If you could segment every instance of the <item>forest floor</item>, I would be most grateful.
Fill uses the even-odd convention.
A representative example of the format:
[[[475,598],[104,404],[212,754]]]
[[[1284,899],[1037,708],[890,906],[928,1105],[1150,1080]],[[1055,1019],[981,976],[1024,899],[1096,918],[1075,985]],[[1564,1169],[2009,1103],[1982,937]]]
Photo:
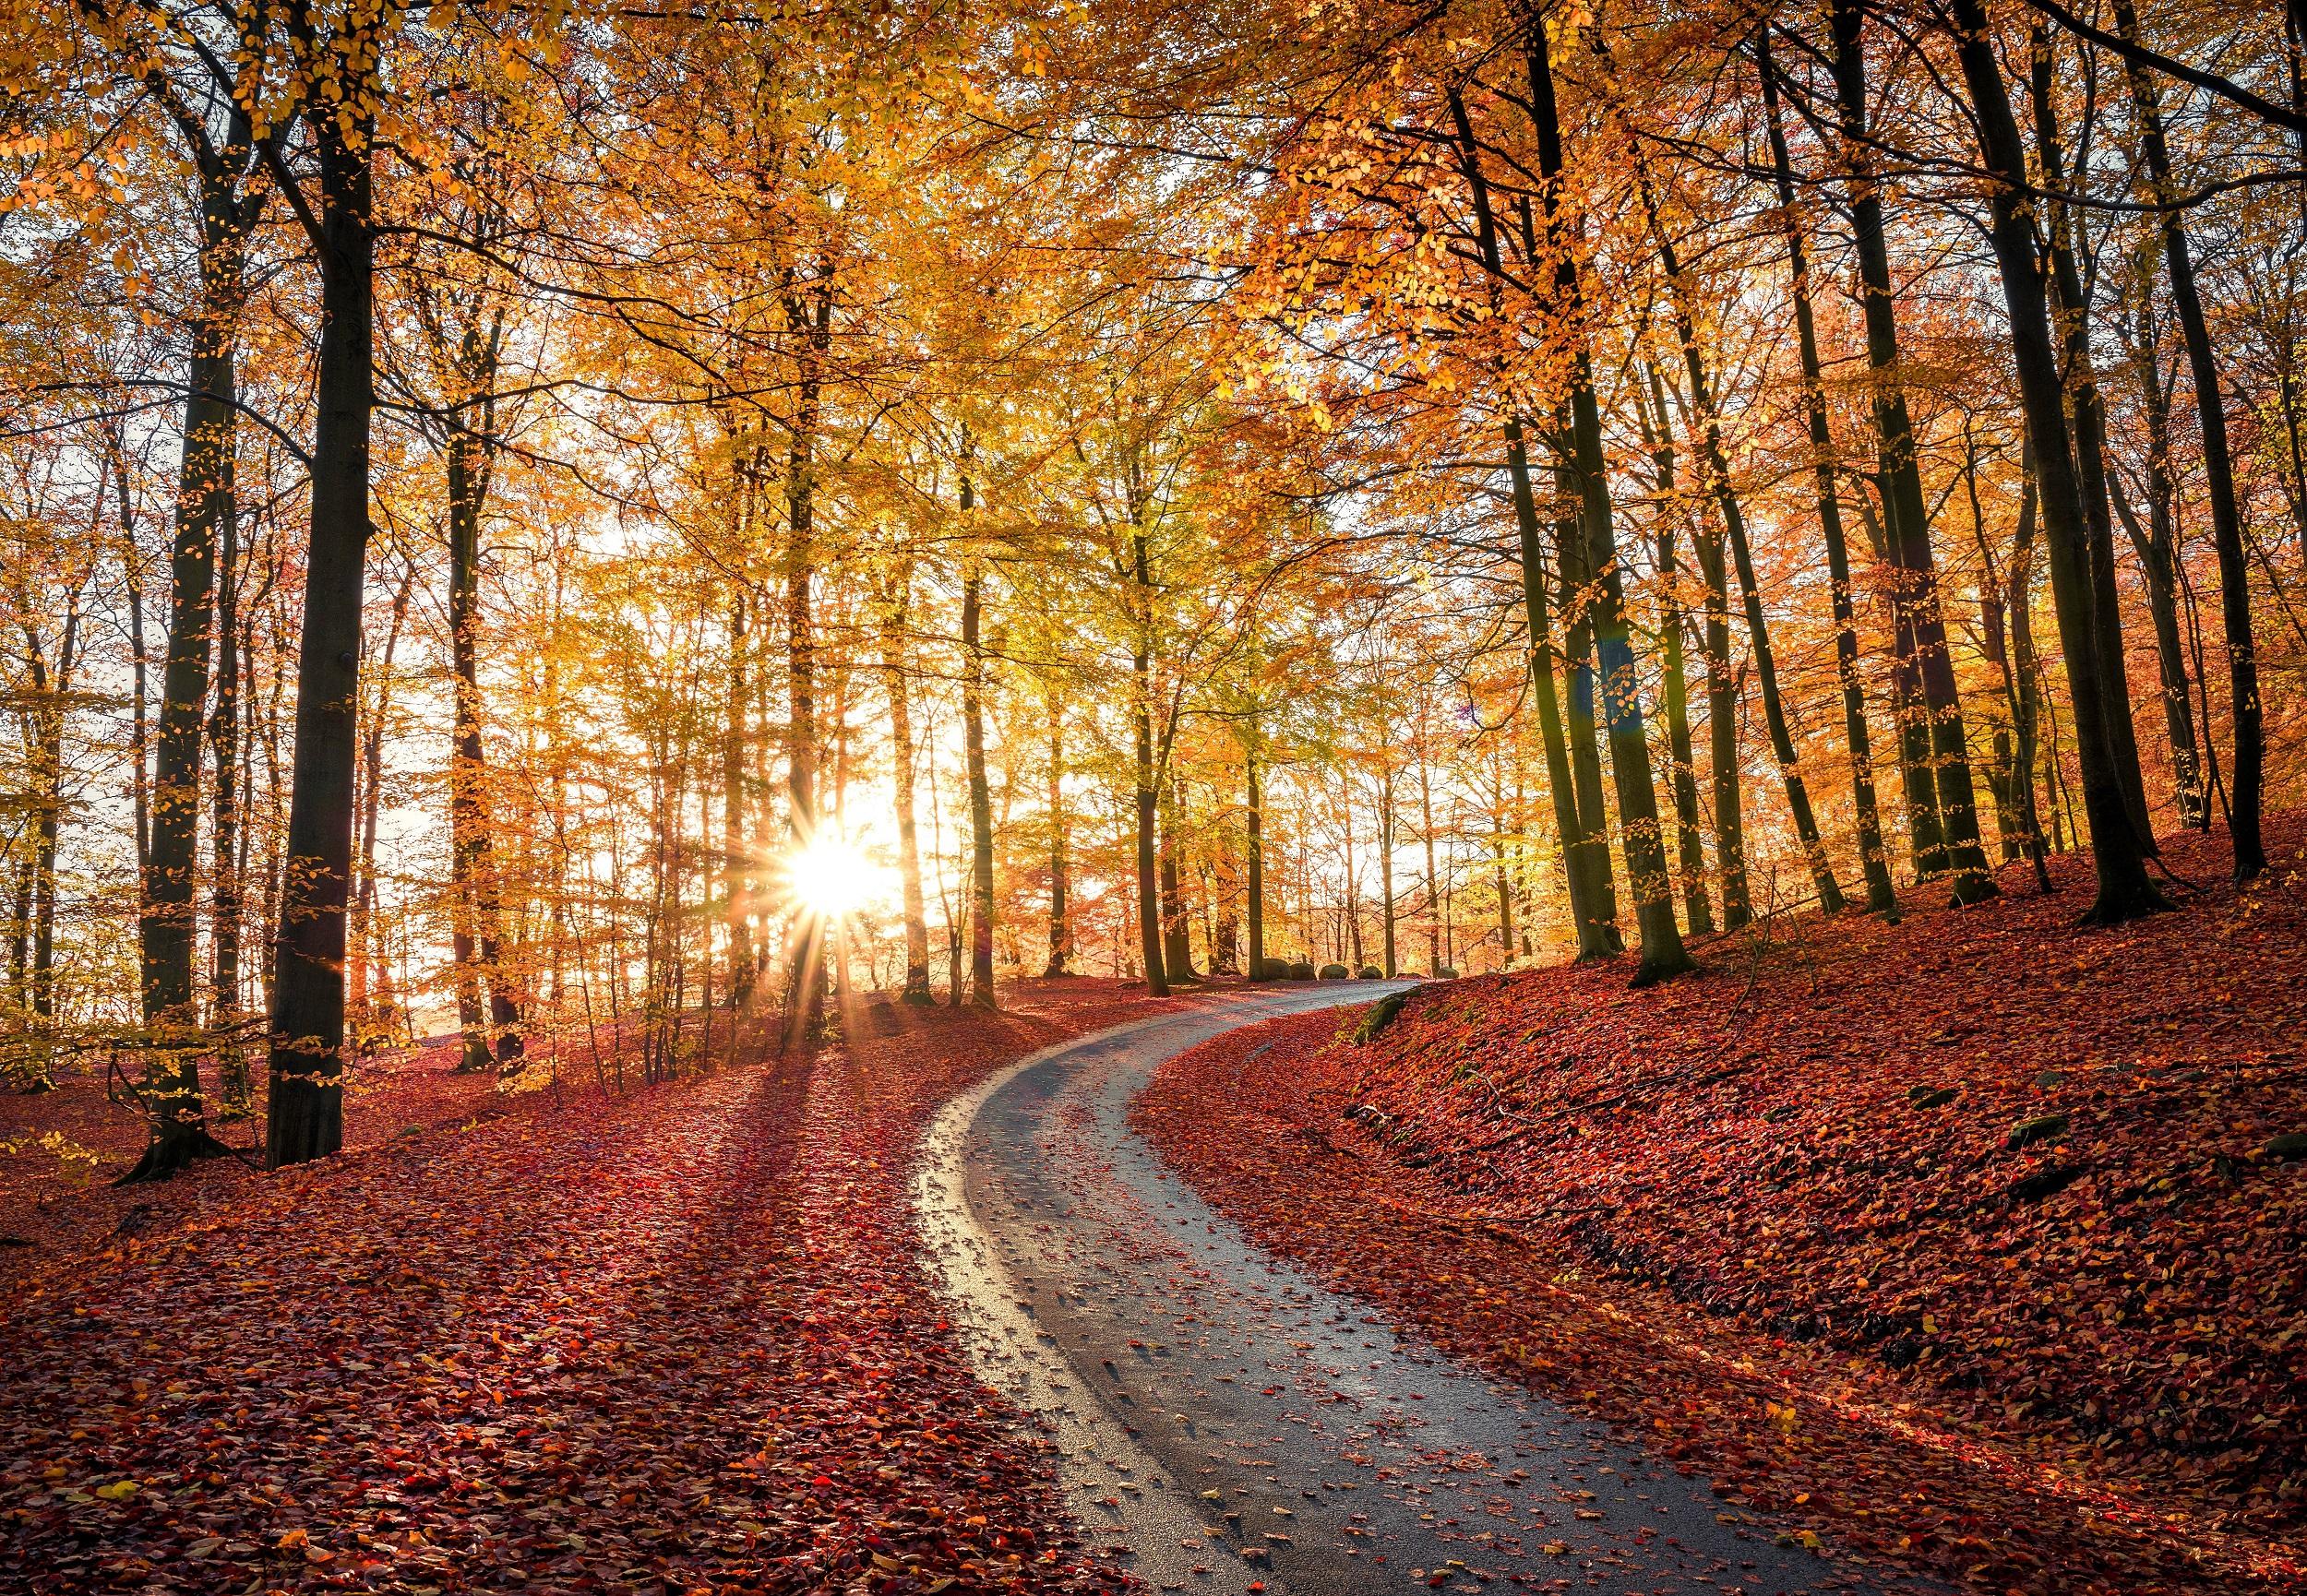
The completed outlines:
[[[620,1093],[584,1084],[503,1098],[486,1078],[454,1075],[447,1045],[364,1068],[348,1107],[346,1155],[267,1177],[225,1160],[161,1186],[71,1185],[54,1154],[18,1153],[0,1202],[10,1295],[0,1328],[0,1589],[33,1591],[539,1589],[652,1592],[1108,1590],[1122,1576],[1082,1551],[1032,1445],[976,1377],[916,1257],[906,1185],[921,1130],[943,1102],[1000,1066],[1052,1042],[1170,1008],[1110,982],[1021,982],[999,1015],[874,1007],[850,1046]],[[135,1154],[87,1081],[11,1104],[11,1133],[54,1128],[105,1153],[101,1178]]]
[[[1594,1412],[1806,1533],[2002,1592],[2193,1592],[2307,1590],[2307,1162],[2277,1137],[2307,1131],[2307,832],[2289,822],[2272,829],[2273,872],[2242,899],[2227,887],[2224,840],[2170,839],[2170,866],[2195,885],[2183,911],[2107,931],[2072,928],[2088,896],[2086,861],[2058,861],[2056,895],[2038,897],[2024,868],[2005,870],[2000,899],[1959,911],[1908,898],[1904,922],[1806,919],[1699,945],[1702,977],[1637,993],[1614,964],[1441,982],[1413,992],[1386,1029],[1357,1043],[1355,1016],[1314,1015],[1231,1032],[1165,1066],[1133,1116],[1167,1159],[1261,1244],[1386,1308],[1444,1348]]]

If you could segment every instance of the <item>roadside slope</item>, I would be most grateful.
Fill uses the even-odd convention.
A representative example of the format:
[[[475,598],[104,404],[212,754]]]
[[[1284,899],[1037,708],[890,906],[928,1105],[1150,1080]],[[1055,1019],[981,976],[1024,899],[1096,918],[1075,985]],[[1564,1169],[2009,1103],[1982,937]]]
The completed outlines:
[[[1444,1345],[1629,1425],[1759,1507],[1809,1512],[1821,1533],[1994,1587],[2025,1590],[2285,1589],[2307,1575],[2307,1163],[2268,1154],[2273,1137],[2307,1129],[2301,837],[2278,831],[2277,875],[2245,904],[2210,886],[2186,912],[2110,932],[2072,933],[2080,882],[2045,901],[2024,892],[1969,912],[1917,911],[1903,923],[1799,922],[1775,947],[1716,940],[1704,979],[1632,994],[1620,969],[1553,970],[1429,986],[1365,1046],[1318,1018],[1229,1037],[1172,1063],[1139,1105],[1135,1121],[1202,1190],[1263,1242],[1391,1308]],[[2173,841],[2172,866],[2198,883],[2224,876],[2215,849]]]

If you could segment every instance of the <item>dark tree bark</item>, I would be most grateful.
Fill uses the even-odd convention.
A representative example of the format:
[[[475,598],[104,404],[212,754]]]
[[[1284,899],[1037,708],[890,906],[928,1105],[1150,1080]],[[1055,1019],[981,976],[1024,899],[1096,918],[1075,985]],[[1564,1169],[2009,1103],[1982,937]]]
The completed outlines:
[[[1831,19],[1845,170],[1851,208],[1879,444],[1885,549],[1893,572],[1894,661],[1902,763],[1907,786],[1918,869],[1924,876],[1949,876],[1957,904],[1993,896],[1996,887],[1980,843],[1961,707],[1946,637],[1913,430],[1900,380],[1894,295],[1882,202],[1869,142],[1867,82],[1862,31],[1864,0],[1831,0]]]
[[[345,1035],[345,918],[351,862],[361,615],[368,513],[373,375],[374,244],[370,158],[374,112],[355,107],[317,123],[322,309],[305,610],[299,654],[293,775],[276,940],[267,1135],[267,1165],[277,1167],[333,1154],[341,1145],[341,1078]]]
[[[1636,983],[1670,979],[1694,968],[1677,926],[1640,699],[1632,637],[1612,530],[1608,487],[1601,445],[1602,430],[1587,344],[1582,333],[1575,342],[1571,400],[1573,456],[1587,565],[1596,574],[1591,608],[1625,859],[1641,938]],[[1584,313],[1577,266],[1557,213],[1564,164],[1545,25],[1535,12],[1525,21],[1523,39],[1537,144],[1547,235],[1555,258],[1555,290],[1567,315],[1581,319]]]
[[[2111,665],[2103,650],[2120,640],[2103,637],[2097,610],[2087,520],[2068,425],[2048,292],[2028,208],[2026,154],[1979,0],[1949,0],[1958,54],[1979,130],[1982,159],[1997,182],[1990,197],[1993,240],[2005,298],[2028,436],[2033,448],[2044,531],[2075,721],[2074,731],[2099,890],[2086,923],[2114,923],[2170,907],[2146,875],[2145,848],[2134,825],[2109,728],[2106,683]]]
[[[2235,878],[2248,881],[2265,871],[2266,861],[2262,833],[2264,734],[2242,529],[2217,368],[2196,282],[2183,211],[2173,207],[2161,212],[2161,235],[2173,306],[2185,342],[2195,395],[2215,549],[2220,572],[2222,627],[2229,658],[2234,748],[2228,780]],[[2157,92],[2141,64],[2126,59],[2126,70],[2147,169],[2157,200],[2168,203],[2177,192]],[[2135,45],[2139,28],[2131,0],[2114,0],[2114,17],[2122,38]]]
[[[1808,258],[1796,209],[1791,163],[1779,113],[1777,81],[1766,25],[1757,33],[1757,54],[1780,220],[1787,246],[1790,287],[1804,386],[1804,408],[1811,450],[1817,512],[1828,562],[1831,612],[1835,629],[1837,673],[1853,785],[1857,836],[1870,912],[1895,916],[1897,904],[1881,824],[1873,771],[1871,732],[1858,664],[1859,652],[1850,566],[1835,478],[1835,453],[1811,304]]]
[[[150,782],[150,836],[145,856],[139,931],[143,1017],[150,1048],[143,1094],[152,1117],[152,1141],[124,1182],[162,1177],[196,1160],[227,1151],[207,1132],[198,1069],[201,1037],[193,976],[196,933],[194,899],[200,793],[201,741],[211,671],[218,552],[235,526],[236,355],[247,240],[260,200],[244,192],[247,131],[245,118],[234,114],[230,144],[220,150],[197,124],[186,127],[198,173],[201,235],[199,302],[193,322],[171,576],[171,613]]]
[[[1524,418],[1510,412],[1501,423],[1510,485],[1518,534],[1530,673],[1539,720],[1580,960],[1610,956],[1620,950],[1606,834],[1594,830],[1580,792],[1591,790],[1593,816],[1600,816],[1600,785],[1589,711],[1574,752],[1557,682],[1542,536]],[[1488,278],[1492,309],[1499,308],[1504,272],[1499,227],[1478,144],[1462,96],[1452,91],[1450,102],[1458,139],[1459,159],[1475,209],[1478,246]],[[1566,664],[1576,692],[1581,648],[1573,637]],[[1536,228],[1524,210],[1524,254],[1536,256]],[[1439,950],[1430,961],[1439,968]]]
[[[1603,956],[1622,952],[1614,873],[1609,855],[1609,821],[1604,786],[1601,726],[1596,708],[1596,652],[1594,613],[1595,582],[1573,461],[1575,447],[1565,425],[1550,441],[1556,462],[1552,474],[1558,601],[1564,621],[1565,727],[1578,837],[1574,864],[1592,910]]]
[[[2136,835],[2150,856],[2157,852],[2136,744],[2115,572],[2104,407],[2090,354],[2090,301],[2077,264],[2076,220],[2073,208],[2054,198],[2041,201],[2036,226],[2046,241],[2051,267],[2049,287],[2062,362],[2078,481],[2090,545],[2094,618],[2106,674],[2103,710],[2108,719],[2107,735]],[[2038,22],[2032,32],[2029,82],[2037,154],[2044,185],[2054,191],[2067,186],[2053,89],[2054,62],[2049,32]]]
[[[2146,467],[2147,521],[2143,529],[2120,479],[2110,479],[2113,499],[2145,576],[2151,619],[2155,631],[2166,731],[2171,744],[2176,798],[2181,823],[2192,829],[2208,830],[2211,816],[2205,789],[2203,760],[2193,712],[2193,688],[2181,629],[2176,517],[2177,487],[2170,475],[2169,398],[2157,352],[2153,322],[2143,280],[2135,338],[2122,316],[2117,320],[2138,387],[2147,435]]]
[[[1700,640],[1705,671],[1710,750],[1710,777],[1715,824],[1717,865],[1720,872],[1725,929],[1737,931],[1752,920],[1751,896],[1745,848],[1738,747],[1739,683],[1731,665],[1727,569],[1721,537],[1702,521],[1693,530],[1694,553],[1702,579],[1704,611]]]
[[[29,933],[30,964],[27,979],[18,982],[18,997],[29,1012],[30,1046],[17,1077],[20,1090],[40,1092],[52,1087],[56,1005],[54,936],[58,908],[57,858],[66,806],[64,743],[68,704],[79,661],[80,597],[93,562],[67,585],[53,672],[28,600],[19,595],[26,649],[26,701],[33,847],[20,903],[18,965],[23,974],[23,941]]]
[[[212,769],[210,909],[212,975],[211,1028],[216,1035],[223,1109],[237,1117],[247,1114],[251,1092],[245,1043],[238,1031],[244,1018],[240,1009],[242,936],[241,789],[239,780],[242,623],[237,517],[228,518],[220,539],[217,586],[217,664],[214,698],[207,727]]]

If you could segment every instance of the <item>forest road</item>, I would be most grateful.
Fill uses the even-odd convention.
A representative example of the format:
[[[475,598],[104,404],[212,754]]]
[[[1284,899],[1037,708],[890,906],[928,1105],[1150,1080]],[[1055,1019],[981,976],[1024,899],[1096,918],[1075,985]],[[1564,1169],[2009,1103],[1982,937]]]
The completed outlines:
[[[916,1192],[921,1234],[984,1379],[1042,1423],[1072,1509],[1091,1538],[1157,1590],[1317,1595],[1430,1588],[1474,1593],[1487,1587],[1765,1594],[1919,1588],[1858,1577],[1805,1550],[1777,1546],[1773,1529],[1566,1409],[1462,1367],[1258,1246],[1201,1200],[1127,1125],[1128,1105],[1162,1061],[1223,1031],[1264,1018],[1372,998],[1393,988],[1359,983],[1257,991],[1061,1045],[1022,1061],[948,1104],[927,1137]]]

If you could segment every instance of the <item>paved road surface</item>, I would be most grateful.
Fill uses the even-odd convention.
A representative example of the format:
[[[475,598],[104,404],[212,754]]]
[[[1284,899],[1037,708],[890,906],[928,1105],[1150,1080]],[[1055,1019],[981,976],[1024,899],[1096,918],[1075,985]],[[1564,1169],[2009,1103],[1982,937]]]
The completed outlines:
[[[1161,1061],[1237,1025],[1388,991],[1362,983],[1261,991],[1071,1043],[1023,1061],[950,1105],[930,1134],[918,1193],[923,1233],[986,1381],[1044,1423],[1078,1517],[1154,1587],[1233,1596],[1254,1590],[1319,1596],[1366,1591],[1529,1588],[1757,1596],[1864,1589],[1811,1553],[1776,1546],[1772,1529],[1556,1405],[1469,1372],[1257,1247],[1201,1201],[1126,1126],[1127,1105]]]

